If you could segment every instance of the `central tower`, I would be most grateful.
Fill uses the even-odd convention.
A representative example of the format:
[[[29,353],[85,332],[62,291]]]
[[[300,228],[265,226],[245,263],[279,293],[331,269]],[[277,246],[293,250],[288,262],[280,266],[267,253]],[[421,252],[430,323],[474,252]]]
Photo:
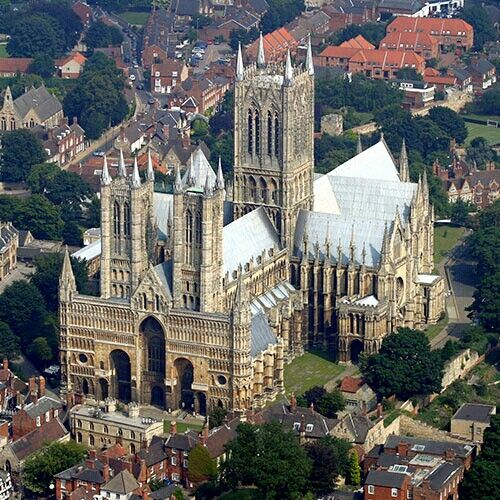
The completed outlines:
[[[285,63],[266,64],[261,34],[256,63],[244,68],[240,46],[238,53],[234,105],[234,188],[233,195],[234,217],[237,218],[263,205],[280,235],[283,245],[291,249],[297,213],[300,208],[313,209],[313,189],[314,146],[313,142],[314,120],[314,71],[310,41],[308,47],[305,65],[293,67],[289,50]]]

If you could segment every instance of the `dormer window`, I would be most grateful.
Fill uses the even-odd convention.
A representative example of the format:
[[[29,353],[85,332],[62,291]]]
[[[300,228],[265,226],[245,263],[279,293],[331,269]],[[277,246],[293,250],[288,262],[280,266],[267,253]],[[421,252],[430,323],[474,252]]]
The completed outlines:
[[[37,416],[36,419],[36,426],[39,427],[40,427],[41,423],[41,421],[40,416]]]
[[[295,431],[299,431],[300,429],[300,422],[295,422],[294,421],[293,428]]]
[[[306,427],[306,432],[312,432],[314,425],[312,424],[307,424]]]

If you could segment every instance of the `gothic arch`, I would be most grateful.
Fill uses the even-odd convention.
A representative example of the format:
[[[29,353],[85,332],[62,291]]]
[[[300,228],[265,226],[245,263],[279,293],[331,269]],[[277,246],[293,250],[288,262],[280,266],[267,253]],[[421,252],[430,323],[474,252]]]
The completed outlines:
[[[162,380],[166,377],[166,359],[165,338],[164,329],[158,320],[153,316],[149,316],[141,322],[139,329],[144,342],[144,349],[146,356],[146,360],[145,368],[148,372],[153,374],[157,377]]]
[[[194,393],[192,389],[192,385],[194,378],[194,368],[192,362],[185,358],[177,358],[174,363],[175,368],[177,372],[177,379],[178,381],[177,386],[179,406],[188,411],[192,411],[194,408]]]
[[[112,373],[111,390],[113,396],[119,400],[126,403],[131,402],[131,388],[132,384],[131,377],[131,364],[129,355],[124,351],[120,349],[115,349],[110,354],[110,364]]]

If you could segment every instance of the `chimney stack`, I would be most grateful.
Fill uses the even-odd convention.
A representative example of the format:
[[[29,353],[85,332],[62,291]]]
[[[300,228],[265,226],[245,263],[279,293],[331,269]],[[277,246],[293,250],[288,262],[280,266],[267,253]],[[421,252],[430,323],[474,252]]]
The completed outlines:
[[[290,399],[290,409],[293,414],[296,411],[297,407],[297,400],[294,392],[292,392]]]
[[[383,408],[381,403],[377,403],[376,412],[377,418],[378,418],[382,417],[383,413]]]
[[[314,404],[315,403],[311,402],[310,407],[310,412],[313,413],[314,413]]]
[[[2,367],[4,370],[8,370],[9,366],[8,359],[6,358],[3,359]]]
[[[46,389],[46,383],[45,379],[41,374],[39,377],[38,391],[39,397],[43,397],[45,395]]]
[[[141,444],[141,449],[146,450],[147,452],[148,448],[148,441],[146,437],[144,437]]]
[[[28,392],[31,393],[35,392],[37,387],[36,386],[36,381],[34,376],[33,376],[29,378],[28,383]]]
[[[170,422],[170,434],[174,435],[175,434],[177,433],[177,425],[175,420]]]

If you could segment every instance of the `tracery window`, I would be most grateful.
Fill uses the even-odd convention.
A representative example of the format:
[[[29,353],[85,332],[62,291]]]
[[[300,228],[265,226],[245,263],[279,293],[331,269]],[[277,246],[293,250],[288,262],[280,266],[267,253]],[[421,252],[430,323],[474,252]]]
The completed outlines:
[[[272,137],[273,137],[272,130],[273,120],[272,115],[270,111],[268,111],[267,122],[267,152],[268,156],[272,156],[273,152]]]
[[[150,339],[148,343],[148,371],[158,373],[163,373],[165,368],[165,350],[163,340],[159,337],[155,336]]]
[[[124,203],[124,234],[126,237],[130,236],[130,227],[131,223],[130,214],[130,207],[128,203]]]
[[[277,158],[279,155],[279,145],[280,147],[279,140],[279,120],[277,112],[275,115],[274,124],[274,153]]]
[[[248,129],[247,144],[247,148],[248,154],[252,155],[253,153],[253,119],[252,112],[249,108],[248,113]]]
[[[255,153],[256,155],[260,155],[261,150],[260,149],[261,138],[260,134],[261,132],[260,128],[261,126],[260,119],[260,115],[258,111],[256,109],[255,114]]]
[[[114,203],[113,214],[113,218],[114,236],[119,236],[120,234],[120,228],[121,224],[120,217],[120,206],[119,204],[116,200]]]

